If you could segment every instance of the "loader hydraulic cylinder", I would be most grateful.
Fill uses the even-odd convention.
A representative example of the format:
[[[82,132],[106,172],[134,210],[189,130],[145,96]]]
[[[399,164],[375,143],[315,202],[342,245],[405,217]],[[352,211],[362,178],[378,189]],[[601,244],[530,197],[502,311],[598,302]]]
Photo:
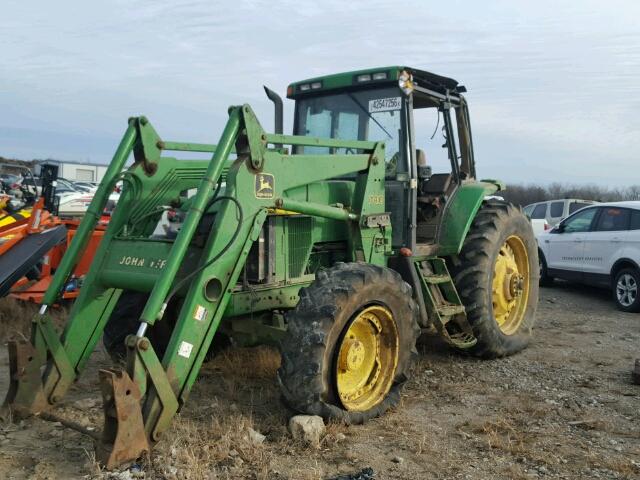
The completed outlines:
[[[298,213],[309,215],[322,217],[336,220],[349,221],[358,221],[358,215],[347,210],[336,206],[329,206],[315,203],[298,201],[286,198],[281,198],[276,200],[276,206],[281,209]]]

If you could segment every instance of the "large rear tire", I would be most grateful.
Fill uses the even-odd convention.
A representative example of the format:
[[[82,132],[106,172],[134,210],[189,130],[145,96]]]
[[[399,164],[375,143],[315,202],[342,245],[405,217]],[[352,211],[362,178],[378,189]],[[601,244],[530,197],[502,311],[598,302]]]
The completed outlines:
[[[417,320],[417,307],[411,293],[411,287],[401,279],[398,273],[387,268],[361,263],[338,263],[334,267],[317,273],[315,281],[308,287],[301,290],[299,303],[287,316],[288,328],[286,336],[281,345],[282,365],[277,373],[284,400],[292,409],[303,413],[321,416],[326,419],[335,419],[351,424],[361,423],[382,413],[399,402],[400,392],[408,376],[411,364],[417,352],[415,346],[420,331]]]
[[[459,255],[451,259],[453,279],[466,311],[468,320],[477,339],[477,344],[469,350],[472,354],[485,358],[493,358],[511,355],[524,349],[530,341],[538,300],[539,269],[537,244],[530,223],[520,209],[506,202],[490,201],[484,203],[475,218]]]

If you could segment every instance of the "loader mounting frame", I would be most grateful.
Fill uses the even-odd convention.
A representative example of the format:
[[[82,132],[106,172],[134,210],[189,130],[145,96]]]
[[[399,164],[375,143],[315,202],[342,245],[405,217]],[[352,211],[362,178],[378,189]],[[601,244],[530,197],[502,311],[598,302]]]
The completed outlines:
[[[57,404],[84,369],[123,290],[150,292],[137,332],[126,339],[127,370],[101,370],[100,381],[104,404],[105,426],[96,447],[97,458],[110,468],[139,457],[160,439],[187,398],[230,301],[252,245],[257,240],[269,213],[280,211],[346,222],[348,234],[348,260],[384,265],[391,250],[391,230],[380,198],[384,198],[384,143],[316,138],[265,133],[248,104],[229,108],[229,120],[217,145],[162,141],[145,117],[132,118],[110,165],[44,297],[40,311],[33,321],[30,341],[10,343],[11,387],[2,408],[20,415],[38,414]],[[48,307],[55,304],[94,230],[112,188],[119,179],[124,182],[124,190],[62,334],[57,333],[47,312]],[[291,197],[291,192],[316,182],[356,173],[351,202],[326,205]],[[180,202],[180,192],[197,187],[196,195],[185,202],[189,210],[176,240],[155,240],[150,237],[164,205]],[[145,333],[163,318],[171,295],[184,298],[166,351],[160,359]],[[349,149],[355,154],[290,155],[281,145],[305,145]],[[165,151],[213,152],[211,161],[181,161],[161,155]],[[215,222],[205,239],[197,241],[199,223],[208,210],[215,210]],[[214,196],[224,180],[226,201]],[[299,289],[305,282],[283,285],[278,288]],[[132,151],[135,162],[121,174]],[[291,297],[280,300],[283,308],[290,308]],[[236,159],[229,159],[235,148]]]

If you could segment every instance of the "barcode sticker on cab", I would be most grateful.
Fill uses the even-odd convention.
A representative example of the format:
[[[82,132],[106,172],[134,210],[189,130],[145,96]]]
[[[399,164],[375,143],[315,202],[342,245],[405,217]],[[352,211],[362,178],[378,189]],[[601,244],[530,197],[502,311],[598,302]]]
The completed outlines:
[[[369,101],[369,113],[370,113],[399,110],[401,109],[401,97],[391,97],[387,98],[375,99]]]

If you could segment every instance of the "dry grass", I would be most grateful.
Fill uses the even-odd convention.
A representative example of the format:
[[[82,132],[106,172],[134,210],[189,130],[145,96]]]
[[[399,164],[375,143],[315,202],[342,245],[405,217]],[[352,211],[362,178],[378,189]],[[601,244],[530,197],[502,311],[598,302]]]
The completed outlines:
[[[275,381],[276,371],[280,364],[280,356],[276,349],[266,347],[250,348],[231,348],[224,351],[202,367],[201,380],[194,390],[188,409],[175,419],[171,428],[155,449],[147,470],[160,478],[196,480],[249,478],[258,480],[273,478],[273,459],[277,456],[296,448],[286,429],[286,417],[280,408]],[[248,435],[251,428],[267,437],[263,443],[254,443]],[[333,427],[337,432],[340,427]]]
[[[555,457],[545,454],[541,446],[545,439],[555,434],[548,430],[541,432],[531,432],[526,427],[526,421],[522,418],[514,420],[508,417],[474,422],[466,422],[457,428],[465,434],[480,435],[490,451],[503,452],[518,458],[525,458],[536,463],[549,465],[554,463]]]
[[[511,480],[530,480],[532,476],[528,476],[524,471],[522,466],[514,464],[507,466],[503,471],[505,477]]]
[[[199,387],[210,395],[221,396],[226,403],[237,403],[246,407],[259,407],[273,401],[277,402],[276,373],[280,365],[280,355],[276,349],[264,346],[248,348],[229,348],[220,353],[210,362],[203,365],[200,374]]]
[[[326,425],[326,432],[327,436],[337,437],[340,434],[347,435],[349,431],[349,426],[342,422],[333,420],[334,421],[329,421]]]
[[[593,468],[606,469],[616,473],[622,476],[622,478],[637,478],[640,473],[640,468],[629,459],[618,455],[597,455],[591,452],[587,459],[588,464]]]
[[[510,420],[506,419],[499,419],[492,421],[486,421],[477,426],[473,429],[474,433],[481,433],[485,435],[487,444],[492,449],[498,449],[513,454],[523,454],[527,451],[525,447],[524,436]]]
[[[261,379],[275,377],[277,370],[280,366],[281,361],[279,353],[275,348],[264,346],[249,348],[240,348],[228,349],[222,352],[211,362],[210,367],[217,370],[224,376],[230,376],[243,379]]]
[[[188,407],[175,419],[171,428],[153,452],[150,463],[145,470],[154,478],[198,480],[203,479],[254,479],[293,478],[303,480],[320,480],[326,478],[326,469],[319,460],[323,455],[341,449],[350,443],[350,427],[338,422],[329,422],[318,449],[293,440],[287,429],[289,413],[278,400],[279,392],[275,379],[280,360],[277,350],[267,347],[251,348],[232,348],[223,352],[203,367],[203,379],[195,388]],[[250,428],[266,436],[263,443],[253,443],[248,434]],[[289,458],[306,458],[304,462],[288,462]]]
[[[243,478],[247,471],[255,472],[257,479],[268,479],[271,462],[271,455],[265,445],[252,442],[248,433],[254,426],[252,417],[241,414],[230,415],[223,414],[210,418],[208,422],[201,419],[196,421],[183,417],[177,417],[170,431],[154,452],[150,467],[152,471],[168,478],[183,478],[189,480],[228,478]]]
[[[0,298],[0,342],[12,338],[23,338],[28,337],[31,325],[31,321],[38,312],[39,306],[34,303],[22,301],[10,297]],[[49,310],[49,314],[53,320],[56,326],[61,326],[66,320],[68,316],[68,310],[64,307],[57,307]]]
[[[39,462],[41,463],[36,464],[33,472],[29,478],[29,480],[52,480],[57,478],[56,467],[53,465],[43,462]]]
[[[418,441],[414,444],[413,452],[417,455],[422,455],[428,453],[434,452],[434,447],[436,447],[434,440],[430,438],[426,435],[422,435]]]
[[[532,419],[537,420],[542,420],[547,418],[549,413],[549,405],[542,402],[542,399],[533,398],[529,395],[512,395],[509,400],[509,406],[512,410],[517,422],[520,423],[529,424]],[[500,400],[501,396],[495,396],[496,401]]]
[[[22,302],[10,297],[0,298],[0,340],[5,340],[10,338],[21,337],[28,334],[31,323],[30,321],[37,312],[37,305],[29,302]]]

